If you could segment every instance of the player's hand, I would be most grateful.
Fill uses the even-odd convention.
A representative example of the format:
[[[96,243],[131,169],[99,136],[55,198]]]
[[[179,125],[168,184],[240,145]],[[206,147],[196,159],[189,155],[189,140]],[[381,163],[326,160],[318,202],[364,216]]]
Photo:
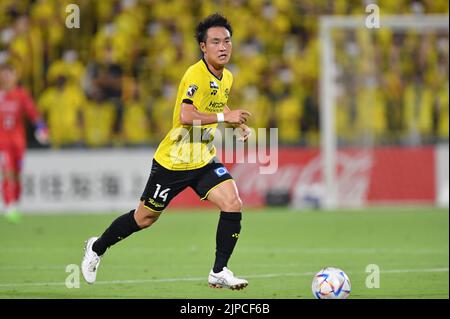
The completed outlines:
[[[224,121],[230,124],[244,124],[247,120],[250,115],[251,117],[251,113],[247,111],[243,110],[234,110],[224,114]]]
[[[236,128],[241,136],[238,138],[238,142],[239,141],[245,142],[248,139],[252,132],[250,128],[246,125],[244,124],[238,125],[240,126]]]
[[[37,124],[34,134],[35,137],[38,142],[43,145],[47,145],[49,142],[49,131],[46,125],[41,122]]]

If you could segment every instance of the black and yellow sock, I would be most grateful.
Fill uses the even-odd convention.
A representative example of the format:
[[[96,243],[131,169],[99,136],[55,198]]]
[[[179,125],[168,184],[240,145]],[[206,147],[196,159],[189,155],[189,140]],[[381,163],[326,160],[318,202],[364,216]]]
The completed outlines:
[[[232,253],[238,239],[241,228],[241,222],[242,216],[241,212],[221,212],[216,235],[216,248],[215,261],[213,269],[215,273],[222,271],[223,267],[226,267],[229,259]]]
[[[123,215],[114,220],[111,224],[92,246],[93,251],[97,253],[99,256],[103,255],[108,248],[123,239],[127,237],[133,233],[139,231],[140,229],[136,222],[134,218],[134,214],[135,210],[131,210],[130,212]]]

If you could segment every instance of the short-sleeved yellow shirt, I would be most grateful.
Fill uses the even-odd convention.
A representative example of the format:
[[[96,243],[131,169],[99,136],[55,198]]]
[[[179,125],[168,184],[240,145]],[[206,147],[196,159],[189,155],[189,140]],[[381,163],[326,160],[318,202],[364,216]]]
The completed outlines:
[[[203,59],[191,66],[190,66],[184,75],[179,86],[173,116],[173,127],[168,133],[159,145],[154,157],[156,161],[166,168],[172,170],[191,170],[205,166],[216,154],[216,150],[212,142],[214,138],[214,134],[218,124],[217,123],[199,126],[187,125],[180,124],[180,112],[182,103],[193,104],[200,112],[209,113],[221,113],[227,103],[233,80],[232,74],[229,70],[225,69],[220,79],[215,76],[208,68],[206,63]]]

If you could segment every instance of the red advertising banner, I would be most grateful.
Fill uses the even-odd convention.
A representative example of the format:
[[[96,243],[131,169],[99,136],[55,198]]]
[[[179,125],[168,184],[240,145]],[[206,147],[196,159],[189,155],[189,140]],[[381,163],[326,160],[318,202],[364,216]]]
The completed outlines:
[[[391,204],[418,203],[433,204],[436,198],[435,173],[435,152],[433,147],[388,147],[368,150],[348,149],[339,151],[337,155],[337,171],[336,182],[338,193],[338,201],[341,206],[354,206],[386,203]],[[321,202],[326,195],[322,181],[322,171],[320,154],[319,149],[281,148],[278,154],[278,168],[274,174],[262,174],[258,163],[247,163],[225,164],[237,183],[240,195],[246,207],[264,206],[266,193],[272,190],[289,190],[294,206],[301,207]],[[171,204],[172,207],[184,207],[198,205],[199,199],[193,191],[188,189],[176,197]]]
[[[434,147],[420,147],[415,148],[393,148],[377,149],[375,153],[373,167],[371,171],[370,181],[370,185],[367,197],[368,202],[413,202],[434,203],[436,198],[435,179],[435,151]]]

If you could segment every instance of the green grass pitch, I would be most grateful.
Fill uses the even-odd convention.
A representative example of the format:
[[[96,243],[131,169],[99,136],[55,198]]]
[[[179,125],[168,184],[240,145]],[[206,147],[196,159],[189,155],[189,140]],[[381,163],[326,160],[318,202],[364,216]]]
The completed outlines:
[[[65,283],[68,275],[72,281],[77,279],[77,266],[69,266],[70,272],[66,272],[67,265],[79,265],[82,257],[84,240],[93,235],[99,235],[118,214],[97,214],[25,215],[22,222],[16,225],[7,223],[4,218],[0,218],[0,298],[206,298],[312,299],[311,287],[312,275],[326,265],[342,268],[349,275],[352,285],[351,298],[449,298],[449,210],[430,208],[382,208],[333,212],[315,211],[298,211],[281,209],[250,210],[244,214],[240,239],[228,267],[237,274],[249,280],[249,286],[242,291],[209,288],[206,280],[213,261],[218,212],[211,210],[204,210],[200,212],[167,210],[156,224],[150,228],[135,234],[111,248],[102,259],[95,286],[86,284],[80,275],[80,288],[67,288]],[[380,270],[380,288],[366,288],[366,266],[376,263]]]

